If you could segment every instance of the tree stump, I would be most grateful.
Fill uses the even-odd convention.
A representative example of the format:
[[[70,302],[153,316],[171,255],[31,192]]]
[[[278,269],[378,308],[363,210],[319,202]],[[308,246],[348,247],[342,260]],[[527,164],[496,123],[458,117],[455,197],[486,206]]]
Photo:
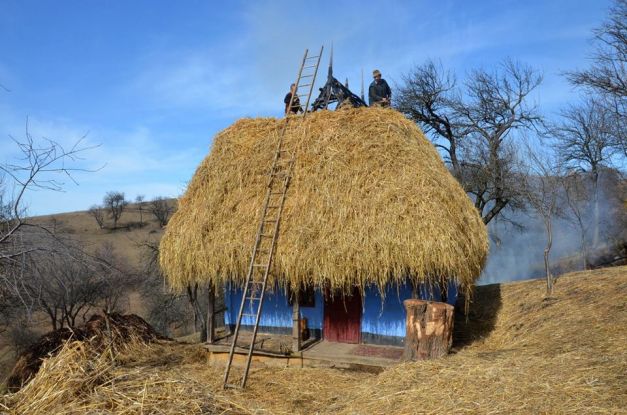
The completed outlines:
[[[436,358],[447,355],[452,345],[452,341],[454,314],[454,307],[446,303],[420,300],[416,299],[408,299],[403,302],[407,312],[406,325],[405,348],[402,360],[423,360]]]

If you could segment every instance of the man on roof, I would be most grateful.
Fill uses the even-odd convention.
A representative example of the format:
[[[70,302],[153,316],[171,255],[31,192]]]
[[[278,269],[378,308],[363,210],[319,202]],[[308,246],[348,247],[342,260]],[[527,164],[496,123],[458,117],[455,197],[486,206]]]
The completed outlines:
[[[300,112],[303,112],[298,95],[296,93],[296,85],[291,83],[290,90],[286,95],[284,99],[285,109],[285,115],[288,115],[290,113],[296,114]],[[291,100],[292,102],[291,108],[289,108]],[[293,101],[292,99],[292,95],[294,95]]]
[[[385,80],[381,78],[381,73],[377,68],[373,72],[373,77],[374,79],[369,88],[369,105],[372,106],[389,107],[391,99],[391,90],[389,86]]]

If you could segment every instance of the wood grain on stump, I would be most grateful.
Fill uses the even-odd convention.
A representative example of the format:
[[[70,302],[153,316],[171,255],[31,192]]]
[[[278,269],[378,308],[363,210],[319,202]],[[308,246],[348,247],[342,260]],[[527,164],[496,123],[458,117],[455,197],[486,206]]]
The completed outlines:
[[[408,299],[403,302],[407,312],[405,346],[403,357],[404,360],[423,360],[441,357],[448,353],[452,345],[452,341],[454,314],[454,307],[446,303],[420,300],[416,299]]]

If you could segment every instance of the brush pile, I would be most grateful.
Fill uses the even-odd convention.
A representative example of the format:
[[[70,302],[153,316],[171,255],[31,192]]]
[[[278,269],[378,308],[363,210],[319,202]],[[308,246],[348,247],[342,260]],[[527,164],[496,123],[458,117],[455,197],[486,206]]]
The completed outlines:
[[[81,327],[72,329],[62,328],[48,333],[43,336],[20,355],[7,381],[7,387],[9,391],[14,392],[18,390],[32,378],[38,371],[44,359],[57,353],[69,341],[85,341],[89,344],[89,348],[100,354],[106,348],[114,349],[130,342],[139,342],[146,343],[165,338],[157,333],[147,322],[137,315],[123,315],[116,313],[101,315],[94,315]]]
[[[354,286],[376,285],[382,290],[390,282],[405,282],[408,277],[416,283],[444,284],[452,279],[466,291],[472,287],[484,264],[488,248],[486,228],[468,196],[447,169],[434,147],[415,124],[393,109],[361,108],[342,111],[320,111],[307,117],[290,119],[284,138],[285,148],[296,148],[296,159],[283,214],[272,275],[276,275],[280,284],[324,286],[351,292]],[[241,283],[246,274],[252,242],[255,236],[279,134],[286,123],[284,119],[259,118],[240,120],[216,136],[211,152],[198,168],[168,225],[160,246],[160,263],[171,284],[181,289],[190,284],[212,280],[217,287],[231,281]]]

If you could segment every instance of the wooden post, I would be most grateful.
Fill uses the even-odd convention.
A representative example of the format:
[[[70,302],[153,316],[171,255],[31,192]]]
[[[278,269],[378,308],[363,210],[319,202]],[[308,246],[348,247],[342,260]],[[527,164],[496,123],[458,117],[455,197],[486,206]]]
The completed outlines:
[[[293,322],[292,333],[292,352],[299,352],[301,349],[301,332],[300,315],[298,293],[294,293],[294,298],[292,308],[293,308],[292,317]]]
[[[211,281],[208,285],[207,320],[206,318],[207,342],[210,344],[214,343],[215,339],[215,326],[214,322],[215,310],[215,292],[213,284]]]
[[[435,358],[447,355],[452,345],[454,307],[445,303],[412,299],[404,300],[404,304],[407,314],[406,325],[405,348],[403,358],[405,360],[423,360]]]

